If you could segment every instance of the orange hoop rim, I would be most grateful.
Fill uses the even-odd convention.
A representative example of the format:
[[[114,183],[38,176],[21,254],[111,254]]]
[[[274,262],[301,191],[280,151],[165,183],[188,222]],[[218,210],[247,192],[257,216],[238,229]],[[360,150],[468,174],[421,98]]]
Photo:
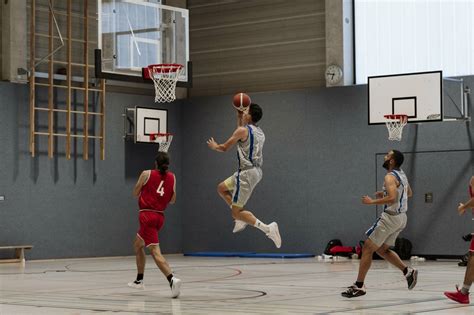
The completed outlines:
[[[157,137],[167,137],[175,135],[172,133],[151,133],[150,132],[149,137],[151,141],[156,140]]]
[[[167,73],[176,72],[184,67],[183,65],[179,64],[151,64],[153,65],[149,65],[148,68],[151,73]]]
[[[394,120],[408,120],[408,115],[404,114],[386,114],[385,116],[384,114],[384,118]]]

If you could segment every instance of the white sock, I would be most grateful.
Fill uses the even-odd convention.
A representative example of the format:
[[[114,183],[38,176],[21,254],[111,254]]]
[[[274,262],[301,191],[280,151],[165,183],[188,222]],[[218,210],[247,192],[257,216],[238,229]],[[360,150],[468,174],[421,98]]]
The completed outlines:
[[[271,231],[270,230],[269,226],[265,224],[258,219],[256,219],[256,221],[254,225],[254,227],[258,228],[259,229],[265,233],[267,234]]]

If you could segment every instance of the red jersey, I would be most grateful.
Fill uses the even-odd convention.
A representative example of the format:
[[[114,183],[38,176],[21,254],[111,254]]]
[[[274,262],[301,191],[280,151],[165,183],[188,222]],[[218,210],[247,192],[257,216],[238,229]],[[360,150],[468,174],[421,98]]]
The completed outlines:
[[[149,177],[145,184],[142,186],[141,191],[139,197],[139,210],[149,209],[148,210],[164,211],[171,200],[173,196],[174,192],[175,181],[175,177],[173,173],[168,171],[163,175],[157,170],[151,170]]]

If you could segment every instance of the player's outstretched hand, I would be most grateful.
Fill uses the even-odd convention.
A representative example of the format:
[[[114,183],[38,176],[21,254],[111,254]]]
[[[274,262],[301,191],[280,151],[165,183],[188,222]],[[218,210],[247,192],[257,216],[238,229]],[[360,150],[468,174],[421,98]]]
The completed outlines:
[[[214,150],[216,149],[218,145],[216,141],[215,141],[212,136],[211,138],[207,140],[207,144],[210,149]]]
[[[465,210],[465,205],[462,203],[460,203],[458,207],[458,212],[460,215],[464,214]]]
[[[365,204],[369,204],[367,205],[373,204],[373,199],[366,195],[367,196],[363,196],[362,199],[362,203]]]

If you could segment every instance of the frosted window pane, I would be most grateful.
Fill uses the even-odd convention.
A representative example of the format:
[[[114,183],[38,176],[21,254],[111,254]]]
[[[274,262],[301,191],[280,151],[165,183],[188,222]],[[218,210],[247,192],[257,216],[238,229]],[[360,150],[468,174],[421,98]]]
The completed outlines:
[[[474,1],[468,0],[355,0],[355,39],[356,61],[356,84],[367,83],[367,76],[442,70],[444,76],[474,75],[474,24],[472,20],[474,16]]]

